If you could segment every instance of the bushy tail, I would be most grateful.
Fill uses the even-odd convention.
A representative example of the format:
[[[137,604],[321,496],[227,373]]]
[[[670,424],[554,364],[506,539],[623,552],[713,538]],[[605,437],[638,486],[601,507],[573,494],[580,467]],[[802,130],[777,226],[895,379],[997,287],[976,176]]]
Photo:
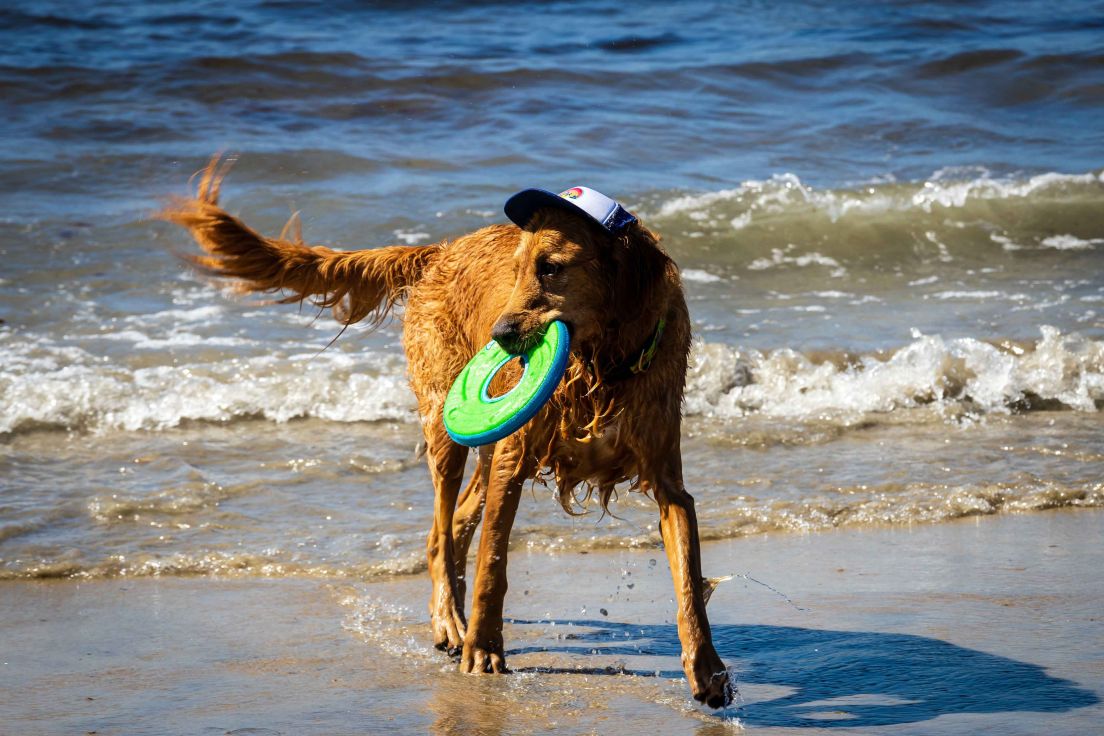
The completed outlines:
[[[320,246],[311,247],[303,243],[298,218],[293,216],[278,238],[265,238],[218,206],[219,188],[230,164],[215,157],[204,170],[195,199],[177,199],[156,216],[161,219],[178,224],[189,230],[206,255],[183,255],[184,259],[205,273],[238,280],[240,289],[245,292],[285,293],[278,303],[310,301],[321,308],[331,308],[337,321],[348,324],[367,319],[372,326],[380,324],[441,248],[440,244],[424,246],[393,246],[344,252]]]

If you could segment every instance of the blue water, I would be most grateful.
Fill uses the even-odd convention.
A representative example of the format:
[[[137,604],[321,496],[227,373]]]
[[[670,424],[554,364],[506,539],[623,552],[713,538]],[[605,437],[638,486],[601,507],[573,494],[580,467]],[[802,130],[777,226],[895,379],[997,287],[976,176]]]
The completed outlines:
[[[1104,141],[1104,4],[1083,2],[783,3],[424,3],[194,2],[151,3],[14,2],[0,13],[0,89],[6,129],[0,152],[6,216],[20,220],[59,209],[134,211],[178,181],[209,153],[224,149],[266,160],[257,179],[301,192],[304,179],[375,206],[400,198],[408,207],[493,209],[508,193],[525,185],[584,181],[625,195],[673,188],[714,189],[792,171],[808,183],[829,187],[878,179],[920,180],[947,166],[981,165],[997,173],[1082,172],[1100,165]]]
[[[0,17],[0,578],[196,574],[370,576],[421,570],[432,502],[425,467],[412,455],[420,433],[395,324],[371,334],[355,325],[327,349],[339,328],[327,317],[228,296],[172,255],[195,247],[182,230],[148,218],[219,150],[238,159],[223,188],[223,205],[263,233],[277,233],[292,211],[301,210],[306,242],[348,247],[428,243],[501,221],[505,197],[524,187],[590,185],[623,201],[659,234],[682,270],[696,339],[685,404],[685,464],[707,538],[852,525],[938,522],[970,515],[1104,504],[1104,156],[1104,4],[1051,2],[844,3],[309,3],[297,2],[7,2]],[[515,542],[553,549],[656,544],[653,505],[626,492],[603,524],[566,519],[551,496],[536,493],[520,510]]]

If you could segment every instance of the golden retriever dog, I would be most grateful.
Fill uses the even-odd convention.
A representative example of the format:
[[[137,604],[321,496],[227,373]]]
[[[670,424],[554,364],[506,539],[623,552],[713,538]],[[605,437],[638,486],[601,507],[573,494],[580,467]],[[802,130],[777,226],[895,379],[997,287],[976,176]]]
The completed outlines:
[[[205,253],[186,257],[204,272],[235,280],[242,291],[280,294],[280,302],[310,301],[333,312],[339,322],[379,324],[399,302],[404,305],[403,338],[411,385],[417,399],[434,493],[434,513],[426,547],[432,590],[429,607],[435,646],[458,656],[462,672],[507,673],[502,632],[509,536],[526,480],[554,480],[562,507],[571,514],[594,493],[604,509],[617,484],[627,482],[657,501],[662,539],[673,578],[683,665],[694,699],[718,709],[732,700],[728,674],[713,645],[706,610],[709,583],[702,578],[695,502],[684,486],[680,447],[681,408],[692,329],[677,268],[651,232],[627,212],[615,232],[564,207],[542,207],[530,213],[523,225],[495,224],[455,239],[422,246],[393,246],[347,251],[305,245],[300,235],[262,236],[218,206],[219,188],[227,167],[214,159],[203,173],[195,198],[174,201],[159,217],[187,228]],[[528,345],[551,320],[561,320],[570,328],[571,348],[566,377],[539,413],[518,432],[478,450],[476,470],[461,494],[468,448],[453,441],[442,422],[443,403],[452,382],[472,356],[493,338],[512,353]],[[464,613],[467,550],[480,519],[483,525],[476,556],[470,619]],[[504,369],[497,379],[508,385],[511,378]]]

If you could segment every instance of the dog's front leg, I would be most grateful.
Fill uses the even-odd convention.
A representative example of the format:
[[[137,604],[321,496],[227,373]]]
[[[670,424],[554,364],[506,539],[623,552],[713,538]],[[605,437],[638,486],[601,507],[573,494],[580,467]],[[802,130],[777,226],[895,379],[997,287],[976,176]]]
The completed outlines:
[[[476,468],[469,483],[458,499],[452,527],[454,550],[455,575],[457,582],[457,602],[463,608],[466,592],[466,568],[470,545],[476,529],[481,521],[484,507],[493,451],[493,446],[479,448]]]
[[[492,458],[487,487],[482,529],[475,568],[472,608],[460,664],[461,671],[469,673],[507,673],[502,636],[504,599],[507,589],[507,557],[509,537],[518,506],[524,480],[531,475],[533,464],[527,457],[522,441],[517,434],[498,442]]]
[[[677,451],[668,468],[652,482],[659,508],[661,534],[672,575],[676,595],[678,632],[682,648],[681,659],[694,699],[713,708],[721,708],[731,701],[727,670],[715,650],[707,617],[702,578],[698,530],[693,498],[684,488],[681,470],[681,460]]]
[[[432,424],[432,431],[426,431],[428,463],[434,487],[434,520],[427,539],[427,561],[433,586],[429,606],[435,647],[454,655],[460,653],[465,633],[465,624],[463,614],[463,593],[457,582],[452,532],[453,518],[468,449],[451,441],[447,436],[442,425]]]

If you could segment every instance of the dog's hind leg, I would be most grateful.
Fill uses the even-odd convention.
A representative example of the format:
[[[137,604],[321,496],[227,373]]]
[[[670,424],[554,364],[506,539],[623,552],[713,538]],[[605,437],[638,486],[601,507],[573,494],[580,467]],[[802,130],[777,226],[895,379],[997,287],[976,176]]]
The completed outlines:
[[[429,607],[435,646],[455,656],[462,650],[465,632],[465,623],[463,613],[463,592],[458,586],[452,529],[458,491],[462,480],[468,448],[455,443],[446,434],[440,422],[426,424],[427,458],[434,489],[434,518],[427,540],[427,560],[432,582],[432,590]]]
[[[715,650],[707,617],[701,563],[698,530],[694,501],[683,485],[680,455],[676,447],[672,458],[648,485],[652,487],[659,506],[661,534],[671,571],[676,595],[678,632],[682,648],[681,659],[694,699],[713,708],[720,708],[730,703],[731,695],[727,670]]]
[[[471,479],[458,500],[452,528],[453,536],[455,572],[457,580],[458,604],[463,611],[466,591],[466,575],[467,559],[472,539],[482,517],[486,496],[493,446],[480,448],[477,454],[477,464]]]
[[[469,673],[506,673],[502,632],[504,600],[507,588],[507,555],[509,538],[521,495],[524,480],[532,475],[534,464],[525,451],[523,442],[516,434],[496,443],[490,464],[482,530],[476,563],[471,616],[465,639],[460,664],[461,671]]]

